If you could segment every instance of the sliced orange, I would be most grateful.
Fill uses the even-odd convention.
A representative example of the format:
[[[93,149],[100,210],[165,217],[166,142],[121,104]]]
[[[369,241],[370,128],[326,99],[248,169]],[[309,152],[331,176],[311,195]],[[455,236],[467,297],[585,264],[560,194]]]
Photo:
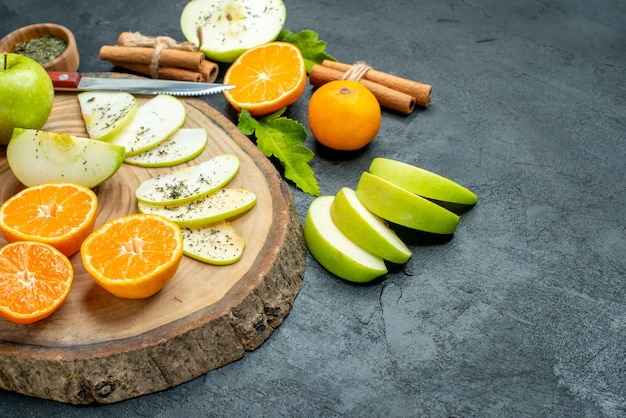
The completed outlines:
[[[72,265],[68,258],[49,244],[31,241],[21,241],[7,244],[0,249],[0,315],[13,322],[21,324],[28,324],[46,318],[59,308],[66,299],[70,291],[74,276]]]
[[[95,225],[98,203],[96,194],[91,190],[83,186],[72,183],[46,183],[24,189],[5,201],[0,208],[0,229],[8,242],[23,241],[35,241],[48,243],[67,256],[69,256],[79,250],[82,242],[93,230]]]
[[[98,228],[87,237],[80,248],[83,265],[94,281],[113,295],[124,298],[145,298],[153,295],[163,288],[176,273],[183,255],[183,239],[181,230],[175,223],[161,216],[145,214],[132,214],[110,220]]]
[[[266,115],[274,112],[295,102],[302,94],[306,85],[306,67],[304,59],[298,47],[290,43],[282,42],[272,42],[249,49],[238,57],[228,69],[224,76],[224,83],[237,86],[224,92],[225,97],[238,112],[245,108],[254,116]]]

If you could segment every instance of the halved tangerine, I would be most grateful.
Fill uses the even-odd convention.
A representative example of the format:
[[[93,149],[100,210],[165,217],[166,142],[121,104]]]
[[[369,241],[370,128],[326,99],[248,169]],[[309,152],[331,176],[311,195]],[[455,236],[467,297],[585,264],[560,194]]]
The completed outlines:
[[[74,273],[72,265],[68,258],[49,244],[32,241],[20,241],[7,244],[0,248],[0,315],[13,322],[21,324],[29,324],[48,317],[61,306],[68,296],[74,277]]]
[[[228,69],[224,76],[224,83],[237,86],[224,92],[225,97],[238,112],[245,108],[254,116],[266,115],[274,112],[295,102],[302,94],[306,86],[306,67],[304,59],[298,47],[290,43],[277,41],[261,45],[248,50],[238,57]]]
[[[145,298],[153,295],[163,288],[176,273],[183,255],[183,239],[181,229],[173,222],[159,215],[141,214],[132,214],[110,220],[91,233],[84,241],[81,248],[81,256],[84,267],[94,281],[113,295],[124,298]]]
[[[95,224],[98,204],[97,195],[91,190],[78,184],[70,183],[47,183],[26,188],[17,193],[3,203],[0,207],[0,229],[8,242],[23,241],[34,241],[47,243],[61,251],[64,255],[69,256],[79,250],[83,240],[93,231]]]

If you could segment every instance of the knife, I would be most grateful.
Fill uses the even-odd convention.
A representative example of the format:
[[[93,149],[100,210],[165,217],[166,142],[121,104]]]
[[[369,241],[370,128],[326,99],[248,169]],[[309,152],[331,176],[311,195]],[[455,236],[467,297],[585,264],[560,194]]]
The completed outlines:
[[[85,91],[119,91],[137,94],[166,94],[178,96],[196,96],[219,93],[235,87],[236,86],[216,83],[210,83],[192,82],[171,80],[136,78],[112,78],[84,76],[80,73],[76,72],[69,72],[49,71],[48,73],[52,81],[55,91],[60,92]]]

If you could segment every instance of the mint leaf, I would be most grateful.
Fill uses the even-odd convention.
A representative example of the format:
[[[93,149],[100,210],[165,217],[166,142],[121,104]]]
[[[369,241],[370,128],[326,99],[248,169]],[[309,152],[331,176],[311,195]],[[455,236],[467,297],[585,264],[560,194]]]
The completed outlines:
[[[285,170],[284,177],[294,182],[299,189],[313,196],[320,196],[320,188],[312,168],[307,163],[315,157],[313,151],[301,144],[306,140],[308,134],[303,125],[296,121],[282,116],[285,110],[284,108],[272,114],[258,119],[251,116],[246,108],[239,114],[238,127],[245,135],[255,135],[257,142],[257,146],[267,158],[273,156],[278,159]]]
[[[323,60],[327,60],[336,61],[336,59],[325,52],[326,42],[318,39],[319,35],[313,30],[306,29],[300,32],[295,33],[285,30],[281,31],[277,39],[282,41],[291,43],[297,46],[303,55],[306,65],[307,73],[310,73],[311,69],[314,64],[322,64]]]

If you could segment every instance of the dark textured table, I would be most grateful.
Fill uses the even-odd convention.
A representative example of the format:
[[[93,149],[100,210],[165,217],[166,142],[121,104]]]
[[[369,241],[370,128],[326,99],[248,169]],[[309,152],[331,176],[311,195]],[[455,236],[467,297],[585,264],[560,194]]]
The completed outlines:
[[[343,186],[353,187],[374,157],[392,157],[446,175],[478,193],[478,205],[465,213],[452,240],[440,243],[411,240],[412,260],[373,284],[357,286],[331,276],[309,254],[304,283],[288,318],[259,349],[249,353],[241,360],[169,390],[113,404],[78,407],[0,391],[0,416],[24,417],[329,416],[519,417],[523,416],[626,417],[626,91],[626,4],[623,0],[467,1],[286,0],[288,30],[315,29],[328,44],[327,51],[343,62],[365,61],[379,69],[433,85],[431,105],[408,116],[385,111],[379,135],[369,147],[348,156],[331,155],[318,148],[311,136],[305,143],[317,153],[312,163],[324,194],[334,194]],[[50,21],[73,29],[81,55],[81,72],[112,71],[111,65],[97,57],[101,45],[114,43],[120,32],[127,30],[182,39],[178,19],[186,1],[77,1],[0,0],[0,36],[26,24]],[[312,90],[310,86],[287,115],[306,124],[307,102]],[[205,101],[236,122],[236,116],[222,96],[210,96]],[[302,220],[313,197],[293,189]]]

